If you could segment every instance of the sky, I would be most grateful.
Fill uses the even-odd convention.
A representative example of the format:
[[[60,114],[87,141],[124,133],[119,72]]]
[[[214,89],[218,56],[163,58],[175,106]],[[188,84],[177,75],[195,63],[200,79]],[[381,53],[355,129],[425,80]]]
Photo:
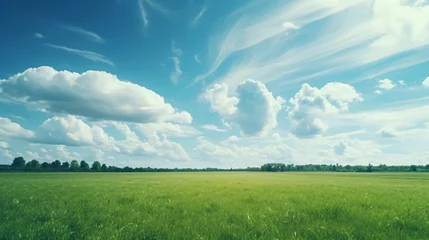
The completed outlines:
[[[140,167],[206,167],[235,168],[260,165],[269,162],[292,164],[379,164],[396,165],[429,164],[429,3],[424,0],[323,0],[317,1],[251,0],[93,0],[56,1],[4,0],[0,5],[0,164],[9,164],[15,157],[22,156],[27,160],[36,159],[42,162],[80,160],[99,161],[108,165]]]

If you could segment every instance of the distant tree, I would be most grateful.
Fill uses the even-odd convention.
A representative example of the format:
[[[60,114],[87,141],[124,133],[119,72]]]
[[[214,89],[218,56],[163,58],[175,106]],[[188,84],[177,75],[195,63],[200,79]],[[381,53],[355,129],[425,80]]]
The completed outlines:
[[[41,164],[41,168],[45,170],[50,169],[51,168],[51,164],[48,163],[48,162],[44,162]]]
[[[59,170],[61,167],[61,162],[59,160],[55,160],[55,161],[51,163],[51,165],[52,169],[57,170]]]
[[[96,171],[100,171],[101,167],[101,166],[100,162],[96,161],[94,162],[93,162],[91,170]]]
[[[370,163],[366,168],[366,172],[372,172],[372,167],[373,167]]]
[[[32,160],[26,164],[26,167],[30,169],[40,169],[41,165],[40,164],[37,160],[34,159]]]
[[[72,160],[70,165],[70,169],[73,171],[79,171],[79,164],[77,160]]]
[[[417,171],[417,166],[415,165],[411,165],[410,167],[410,171],[415,172]]]
[[[102,164],[101,169],[101,171],[106,172],[108,169],[106,165],[107,164]]]
[[[82,171],[88,171],[89,169],[89,164],[85,162],[87,161],[82,160],[80,163],[80,167]]]
[[[67,169],[68,170],[70,166],[71,165],[67,162],[63,162],[61,166],[62,169]]]
[[[12,167],[17,168],[24,168],[25,166],[25,161],[23,157],[16,157],[13,161],[11,165]]]

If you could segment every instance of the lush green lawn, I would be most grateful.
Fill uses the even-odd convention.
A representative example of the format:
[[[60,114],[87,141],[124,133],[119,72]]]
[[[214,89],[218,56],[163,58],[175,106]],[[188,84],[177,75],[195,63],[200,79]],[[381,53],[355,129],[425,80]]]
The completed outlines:
[[[199,239],[390,239],[429,239],[429,174],[417,173],[413,174],[339,173],[119,173],[55,173],[9,174],[0,174],[0,239]]]

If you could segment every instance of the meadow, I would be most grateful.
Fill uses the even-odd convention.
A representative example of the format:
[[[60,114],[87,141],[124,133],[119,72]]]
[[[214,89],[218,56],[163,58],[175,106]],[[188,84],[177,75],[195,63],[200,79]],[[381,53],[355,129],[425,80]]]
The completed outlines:
[[[0,173],[0,239],[215,239],[404,239],[429,239],[429,174],[423,173],[317,173],[206,172],[200,173]]]

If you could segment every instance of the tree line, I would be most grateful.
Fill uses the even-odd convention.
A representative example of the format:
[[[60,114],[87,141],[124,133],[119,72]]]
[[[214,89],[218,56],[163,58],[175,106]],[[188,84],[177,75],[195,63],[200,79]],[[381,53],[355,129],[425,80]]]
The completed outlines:
[[[91,165],[84,160],[81,161],[73,160],[69,163],[70,162],[61,162],[60,160],[56,160],[52,162],[45,162],[41,163],[35,159],[27,162],[23,157],[16,157],[10,165],[0,165],[0,172],[16,171],[37,172],[198,172],[202,171],[206,172],[219,171],[248,171],[256,169],[259,170],[259,168],[230,169],[210,168],[197,169],[195,168],[157,168],[145,167],[147,168],[139,167],[134,168],[127,166],[122,168],[115,166],[107,166],[106,164],[102,164],[98,161],[94,161]]]
[[[390,166],[382,164],[383,165],[374,166],[370,164],[366,166],[361,166],[357,165],[353,166],[349,165],[329,164],[313,164],[299,165],[279,163],[268,163],[264,164],[260,167],[253,167],[229,169],[215,168],[204,168],[200,169],[192,168],[164,168],[138,167],[134,168],[127,166],[122,168],[115,166],[107,166],[106,164],[102,164],[98,161],[94,161],[91,165],[84,160],[80,161],[74,160],[70,162],[61,162],[59,159],[52,162],[45,162],[41,163],[35,159],[27,162],[23,157],[16,157],[10,165],[0,165],[0,172],[15,171],[44,172],[54,171],[61,172],[203,172],[226,171],[251,171],[274,172],[429,172],[429,164],[425,165],[407,165]]]
[[[376,166],[370,164],[365,166],[354,165],[356,166],[349,165],[329,164],[331,165],[323,164],[312,164],[300,165],[277,163],[268,163],[261,166],[260,170],[267,172],[429,172],[429,164],[425,165],[398,165],[396,166],[383,164]]]

